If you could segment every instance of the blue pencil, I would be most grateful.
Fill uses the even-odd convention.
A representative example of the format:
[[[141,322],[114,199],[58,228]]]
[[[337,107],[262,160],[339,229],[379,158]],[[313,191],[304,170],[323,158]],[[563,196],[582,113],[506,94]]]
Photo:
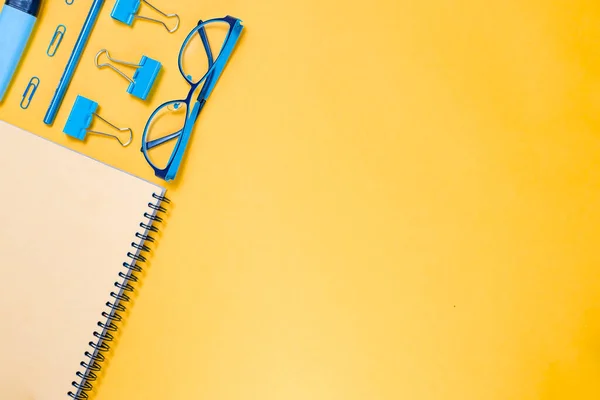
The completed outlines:
[[[52,125],[54,122],[67,90],[71,82],[76,69],[92,31],[100,13],[101,8],[105,0],[94,0],[75,45],[53,97],[44,119],[45,125]]]

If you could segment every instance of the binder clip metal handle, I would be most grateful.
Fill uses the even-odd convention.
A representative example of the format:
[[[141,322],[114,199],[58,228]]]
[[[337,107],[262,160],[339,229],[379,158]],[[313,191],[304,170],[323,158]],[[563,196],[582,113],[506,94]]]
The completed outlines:
[[[101,68],[107,67],[115,71],[129,82],[129,86],[127,92],[143,100],[147,99],[155,83],[159,73],[162,67],[161,63],[147,56],[143,55],[139,63],[134,63],[113,59],[107,50],[103,49],[95,56],[95,63],[96,67]],[[132,78],[110,63],[99,63],[99,59],[104,53],[109,61],[115,64],[119,64],[136,69]]]
[[[164,26],[169,33],[174,33],[178,28],[180,24],[180,17],[174,13],[169,14],[162,11],[146,0],[117,0],[111,14],[112,18],[129,26],[131,26],[136,18],[160,24]],[[166,19],[176,18],[176,25],[170,29],[166,22],[156,19],[144,16],[138,14],[142,1]]]
[[[76,139],[83,141],[88,133],[96,134],[114,138],[124,147],[128,146],[132,142],[133,136],[133,131],[129,128],[120,128],[111,123],[96,113],[98,107],[98,103],[82,96],[78,95],[63,131],[66,134]],[[129,132],[129,139],[124,143],[119,136],[99,131],[89,129],[92,124],[94,116],[97,117],[104,122],[119,132]]]

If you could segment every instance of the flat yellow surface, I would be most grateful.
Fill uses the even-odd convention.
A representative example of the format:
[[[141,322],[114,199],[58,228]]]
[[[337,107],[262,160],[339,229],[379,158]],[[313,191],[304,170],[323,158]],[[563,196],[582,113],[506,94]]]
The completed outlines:
[[[179,45],[198,20],[230,14],[243,19],[247,30],[198,123],[181,176],[168,188],[174,203],[133,307],[93,399],[98,400],[178,400],[182,399],[257,400],[403,399],[416,400],[597,399],[600,395],[600,250],[600,5],[588,0],[549,1],[375,0],[365,2],[240,0],[155,0],[157,7],[182,14],[182,28],[171,36],[159,26],[138,20],[132,28],[115,23],[109,16],[114,1],[108,0],[54,128],[49,129],[41,121],[91,0],[76,0],[71,8],[59,0],[49,0],[26,60],[0,113],[1,118],[145,178],[153,175],[139,151],[141,132],[151,110],[164,100],[181,96],[186,87],[175,66]],[[60,132],[77,93],[99,101],[103,117],[135,130],[135,144],[124,150],[111,140],[91,136],[85,145],[69,140]],[[117,57],[137,60],[143,53],[163,61],[165,68],[157,92],[148,104],[133,99],[125,92],[126,82],[108,71],[97,71],[92,62],[96,52],[105,46]],[[44,52],[58,22],[68,25],[68,34],[58,56],[50,60]],[[18,108],[22,91],[32,74],[43,80],[32,106],[26,113]]]

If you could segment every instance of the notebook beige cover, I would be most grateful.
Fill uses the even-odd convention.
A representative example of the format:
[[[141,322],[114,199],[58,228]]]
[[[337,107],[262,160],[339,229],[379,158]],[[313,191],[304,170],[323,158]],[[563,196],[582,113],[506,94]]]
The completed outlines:
[[[97,322],[106,322],[101,313],[111,311],[106,302],[117,302],[109,294],[121,292],[114,284],[123,281],[119,275],[130,273],[123,263],[132,262],[127,253],[139,254],[131,243],[142,245],[142,240],[135,233],[147,234],[139,223],[152,224],[148,217],[156,216],[156,211],[148,205],[160,206],[164,192],[163,188],[118,170],[0,121],[0,169],[3,175],[0,190],[0,298],[0,400],[67,400],[69,391],[78,393],[72,382],[82,385],[76,372],[86,373],[80,362],[92,363],[84,352],[95,353],[89,344],[101,341],[93,332],[104,335]]]

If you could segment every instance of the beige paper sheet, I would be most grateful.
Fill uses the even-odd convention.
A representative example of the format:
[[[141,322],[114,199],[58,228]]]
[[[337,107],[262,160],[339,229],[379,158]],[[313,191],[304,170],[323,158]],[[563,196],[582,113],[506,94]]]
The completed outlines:
[[[111,291],[117,290],[114,285],[133,242],[140,242],[135,236],[141,222],[148,222],[144,215],[150,202],[156,203],[151,194],[164,194],[162,188],[62,147],[0,121],[0,169],[2,176],[0,191],[0,350],[0,398],[8,400],[66,400],[68,391],[75,391],[70,382],[75,381],[86,351],[92,351],[87,344],[94,339],[93,332],[101,329],[97,326]]]

